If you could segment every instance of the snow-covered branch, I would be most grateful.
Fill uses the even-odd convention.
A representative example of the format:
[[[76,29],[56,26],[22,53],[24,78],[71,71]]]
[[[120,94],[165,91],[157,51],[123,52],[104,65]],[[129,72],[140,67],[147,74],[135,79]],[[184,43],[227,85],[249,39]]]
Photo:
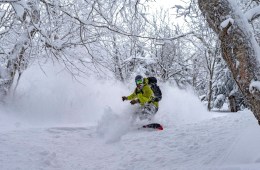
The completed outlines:
[[[8,3],[19,2],[23,0],[0,0],[0,3]]]
[[[255,97],[256,98],[259,100],[260,100],[260,81],[252,81],[249,87],[250,94],[251,92]]]
[[[249,22],[251,22],[255,19],[259,17],[260,17],[260,6],[256,6],[258,7],[255,7],[249,10],[245,13],[245,16]]]
[[[234,19],[233,19],[229,17],[230,18],[228,18],[221,23],[220,25],[221,29],[223,29],[227,28],[227,29],[234,23]],[[230,26],[230,24],[231,24],[231,25]]]
[[[221,36],[226,36],[224,35],[228,34],[229,29],[232,25],[234,22],[234,20],[233,19],[229,17],[230,18],[228,18],[225,20],[220,24],[220,28],[222,31],[220,35]]]

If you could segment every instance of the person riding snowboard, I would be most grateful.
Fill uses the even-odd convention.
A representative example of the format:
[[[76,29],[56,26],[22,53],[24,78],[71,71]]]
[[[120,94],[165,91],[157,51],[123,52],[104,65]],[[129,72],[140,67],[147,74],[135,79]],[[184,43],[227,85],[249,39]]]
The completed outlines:
[[[133,105],[136,104],[140,104],[140,109],[139,113],[137,113],[140,119],[150,119],[155,115],[158,110],[158,101],[154,101],[154,94],[151,88],[148,84],[148,80],[147,78],[143,78],[141,75],[137,75],[135,78],[136,87],[134,91],[131,95],[127,96],[123,96],[122,99],[123,101],[128,100],[132,100],[129,102]]]

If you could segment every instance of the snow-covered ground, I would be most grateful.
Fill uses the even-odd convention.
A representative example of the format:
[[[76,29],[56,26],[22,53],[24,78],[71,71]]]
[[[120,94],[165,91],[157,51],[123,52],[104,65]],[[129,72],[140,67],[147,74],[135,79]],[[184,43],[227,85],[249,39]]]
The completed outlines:
[[[260,134],[259,127],[252,113],[247,110],[236,113],[222,112],[208,112],[195,95],[188,91],[179,90],[166,84],[161,86],[163,93],[163,99],[160,104],[160,109],[153,121],[164,124],[164,131],[137,130],[136,127],[142,122],[135,122],[133,126],[130,120],[132,111],[137,106],[132,106],[127,102],[121,102],[121,96],[130,94],[134,87],[134,83],[126,86],[114,81],[99,81],[92,78],[82,79],[83,84],[79,84],[68,75],[57,68],[47,67],[46,76],[38,69],[32,68],[25,72],[14,98],[9,100],[6,107],[1,107],[0,112],[0,170],[49,170],[56,169],[65,170],[120,169],[124,170],[163,169],[169,170],[178,169],[193,169],[251,170],[260,170]]]

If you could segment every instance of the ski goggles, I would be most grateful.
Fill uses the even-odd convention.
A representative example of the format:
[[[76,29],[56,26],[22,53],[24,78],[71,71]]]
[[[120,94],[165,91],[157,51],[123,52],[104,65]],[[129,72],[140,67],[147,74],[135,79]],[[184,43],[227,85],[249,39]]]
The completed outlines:
[[[143,80],[139,79],[141,80],[136,80],[136,84],[138,85],[143,84]]]

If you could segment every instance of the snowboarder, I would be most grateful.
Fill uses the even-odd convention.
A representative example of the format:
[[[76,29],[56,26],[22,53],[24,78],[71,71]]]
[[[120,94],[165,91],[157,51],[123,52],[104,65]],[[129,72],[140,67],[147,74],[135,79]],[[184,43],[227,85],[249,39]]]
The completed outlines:
[[[131,95],[127,96],[123,96],[122,99],[123,101],[128,100],[132,100],[129,102],[133,105],[136,104],[140,104],[141,108],[137,111],[136,115],[137,114],[141,120],[146,119],[151,120],[151,118],[155,115],[158,110],[158,101],[153,99],[155,98],[154,95],[153,91],[151,88],[148,84],[148,80],[147,78],[143,78],[141,75],[137,75],[135,78],[136,87],[134,91]]]

